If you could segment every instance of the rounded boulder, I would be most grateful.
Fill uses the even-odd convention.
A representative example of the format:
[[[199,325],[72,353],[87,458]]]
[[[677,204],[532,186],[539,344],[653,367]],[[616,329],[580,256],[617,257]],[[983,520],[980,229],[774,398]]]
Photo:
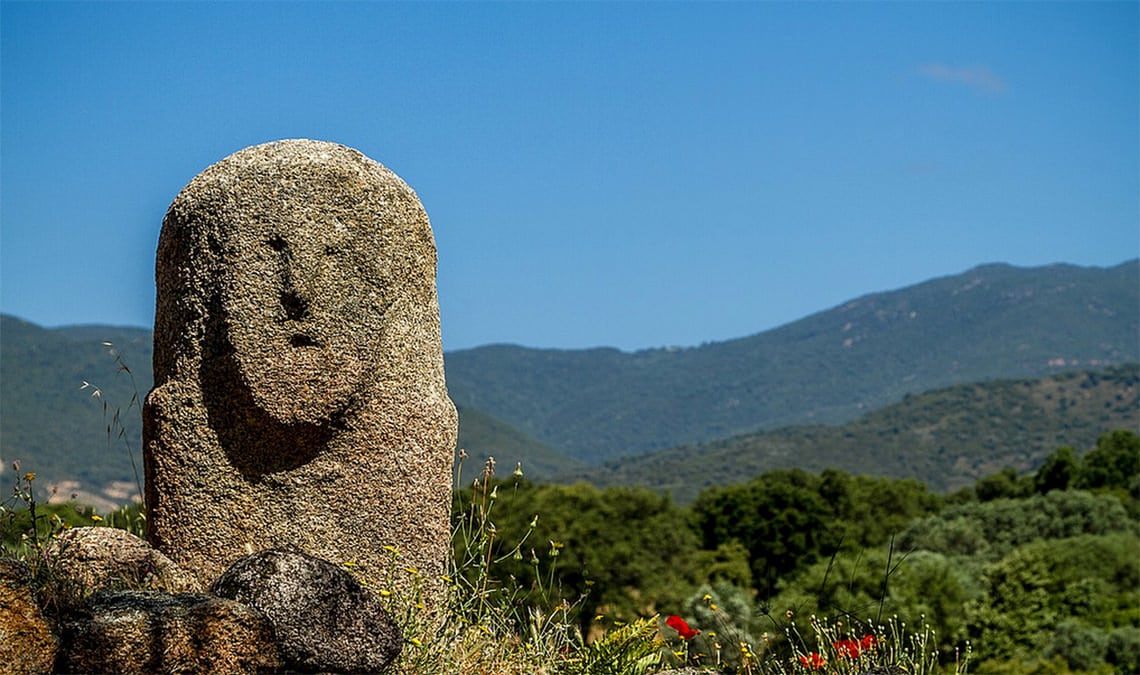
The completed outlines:
[[[274,628],[279,651],[289,669],[304,672],[328,672],[349,673],[382,671],[400,654],[403,640],[402,633],[393,618],[381,605],[378,599],[346,571],[329,562],[303,553],[280,550],[267,550],[244,557],[236,562],[214,582],[212,592],[217,596],[231,599],[259,610],[266,616]]]

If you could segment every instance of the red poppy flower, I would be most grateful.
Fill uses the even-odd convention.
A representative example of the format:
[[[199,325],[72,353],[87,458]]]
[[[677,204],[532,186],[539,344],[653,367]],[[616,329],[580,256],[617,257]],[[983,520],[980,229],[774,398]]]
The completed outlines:
[[[877,638],[873,634],[865,635],[860,642],[860,646],[863,651],[873,651],[877,646]]]
[[[800,656],[799,659],[802,665],[806,668],[813,670],[818,670],[824,668],[827,662],[820,654],[814,652],[809,654]]]
[[[690,640],[701,632],[696,629],[691,628],[684,619],[676,615],[671,615],[666,620],[666,625],[676,631],[681,638],[686,641]]]
[[[861,651],[861,643],[852,639],[838,641],[833,643],[833,646],[836,651],[836,655],[841,658],[857,658]]]

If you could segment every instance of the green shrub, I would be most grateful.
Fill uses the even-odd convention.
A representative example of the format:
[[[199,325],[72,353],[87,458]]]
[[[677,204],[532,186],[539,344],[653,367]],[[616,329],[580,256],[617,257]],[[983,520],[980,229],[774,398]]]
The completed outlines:
[[[1088,671],[1103,667],[1105,663],[1109,639],[1108,633],[1101,629],[1091,626],[1079,620],[1069,619],[1057,624],[1051,644],[1046,648],[1044,655],[1048,657],[1057,656],[1064,658],[1070,669]]]
[[[981,659],[1007,659],[1017,655],[1027,656],[1044,653],[1053,643],[1057,626],[1064,621],[1077,620],[1090,627],[1106,630],[1119,626],[1140,626],[1140,568],[1136,563],[1140,549],[1140,540],[1135,535],[1118,533],[1107,535],[1085,535],[1073,538],[1038,541],[1018,548],[1000,560],[987,566],[983,575],[983,596],[967,605],[967,617],[972,638]]]
[[[1140,673],[1140,626],[1127,626],[1114,629],[1109,632],[1106,653],[1106,661],[1114,666],[1117,672],[1121,675],[1132,673]]]

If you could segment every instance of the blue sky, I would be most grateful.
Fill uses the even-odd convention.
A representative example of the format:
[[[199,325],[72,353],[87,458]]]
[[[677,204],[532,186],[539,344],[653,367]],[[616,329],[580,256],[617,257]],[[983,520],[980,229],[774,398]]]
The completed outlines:
[[[419,193],[432,221],[439,252],[439,282],[445,350],[502,342],[560,348],[610,346],[631,349],[724,340],[765,330],[867,293],[904,286],[985,263],[1113,265],[1140,254],[1140,86],[1137,3],[353,3],[1,3],[0,14],[0,310],[49,326],[79,323],[152,324],[154,252],[163,214],[178,191],[201,169],[244,146],[282,138],[317,138],[351,145],[395,171]]]

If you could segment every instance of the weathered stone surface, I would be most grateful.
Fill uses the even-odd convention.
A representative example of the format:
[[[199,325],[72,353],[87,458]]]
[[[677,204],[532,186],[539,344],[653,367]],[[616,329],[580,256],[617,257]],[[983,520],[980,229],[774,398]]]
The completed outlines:
[[[57,672],[69,673],[161,674],[166,673],[254,673],[281,667],[272,628],[264,614],[234,601],[201,594],[169,594],[147,591],[118,591],[93,594],[84,606],[64,619]]]
[[[258,553],[239,560],[214,583],[212,590],[218,596],[232,599],[255,608],[266,615],[274,627],[278,648],[287,668],[304,672],[377,672],[384,669],[399,655],[402,645],[401,631],[389,613],[383,609],[377,599],[349,574],[331,563],[301,553],[273,550]]]
[[[295,548],[337,563],[354,561],[364,578],[398,591],[414,585],[408,566],[433,579],[443,575],[448,554],[452,456],[458,419],[445,387],[435,284],[436,253],[428,219],[414,192],[393,173],[355,150],[329,143],[294,139],[255,146],[235,153],[197,175],[174,200],[164,220],[156,262],[155,385],[143,410],[149,537],[154,545],[207,583],[242,555],[271,548]],[[386,544],[403,551],[397,578],[387,579]],[[443,584],[427,588],[426,604],[436,606]]]
[[[8,558],[0,558],[0,672],[16,675],[30,675],[51,672],[56,653],[57,644],[34,596],[30,571],[22,562]]]
[[[107,527],[78,527],[66,530],[50,545],[49,554],[53,562],[54,583],[64,586],[80,597],[102,590],[150,590],[171,592],[201,592],[205,590],[195,577],[179,567],[166,556],[153,548],[144,540],[123,530]]]

